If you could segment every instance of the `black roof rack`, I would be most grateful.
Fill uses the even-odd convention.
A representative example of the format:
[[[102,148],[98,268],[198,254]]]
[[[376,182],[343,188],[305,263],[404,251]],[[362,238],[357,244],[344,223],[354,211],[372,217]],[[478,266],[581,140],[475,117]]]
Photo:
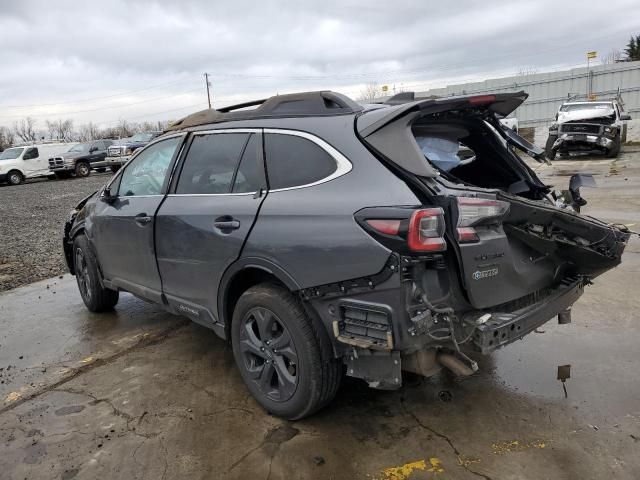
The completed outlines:
[[[349,114],[361,111],[363,107],[343,94],[330,91],[316,91],[273,96],[267,99],[252,101],[221,108],[217,110],[204,110],[185,117],[169,126],[168,131],[180,130],[185,128],[225,121],[267,118],[321,116],[331,116]],[[241,109],[258,106],[254,109],[246,110]]]

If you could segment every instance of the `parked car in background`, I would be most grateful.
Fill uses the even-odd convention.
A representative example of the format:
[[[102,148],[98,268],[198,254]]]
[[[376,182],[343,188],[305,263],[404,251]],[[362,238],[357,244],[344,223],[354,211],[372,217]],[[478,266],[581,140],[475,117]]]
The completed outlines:
[[[162,132],[156,131],[150,132],[138,133],[129,138],[118,140],[113,145],[108,148],[105,160],[99,165],[110,168],[113,172],[117,172],[121,166],[125,164],[131,157],[136,150],[146,145],[152,140],[160,135]]]
[[[73,174],[77,177],[87,177],[93,168],[100,168],[104,169],[104,166],[101,167],[97,164],[103,162],[107,154],[107,148],[114,142],[111,140],[104,139],[85,143],[80,143],[72,147],[66,152],[60,155],[54,156],[48,159],[49,170],[58,178],[67,178]]]
[[[105,186],[76,205],[64,227],[64,255],[87,309],[96,312],[114,308],[122,289],[203,325],[230,341],[238,369],[249,391],[268,412],[291,420],[306,417],[332,400],[344,374],[365,380],[372,388],[395,389],[402,385],[402,369],[430,377],[444,367],[459,375],[471,375],[479,368],[473,356],[487,354],[523,337],[554,317],[570,321],[569,309],[596,277],[619,264],[630,234],[626,227],[613,225],[580,214],[579,177],[571,177],[569,195],[557,196],[514,150],[545,162],[544,151],[501,125],[496,115],[509,115],[528,97],[524,92],[421,100],[367,108],[340,94],[325,91],[276,96],[262,101],[200,112],[175,123],[168,132],[137,153]],[[459,144],[465,145],[474,155],[459,158]]]
[[[548,159],[554,159],[557,154],[566,155],[573,152],[591,152],[596,151],[604,154],[610,158],[615,158],[619,153],[626,121],[631,119],[630,115],[624,113],[621,104],[617,99],[607,101],[596,101],[566,102],[561,105],[556,115],[556,120],[549,128],[549,134],[545,149]]]
[[[40,177],[49,177],[53,178],[53,174],[49,169],[48,159],[54,155],[58,155],[72,148],[76,144],[72,143],[53,143],[51,144],[34,144],[9,148],[0,153],[0,183],[8,183],[12,185],[18,185],[24,182],[25,179]]]

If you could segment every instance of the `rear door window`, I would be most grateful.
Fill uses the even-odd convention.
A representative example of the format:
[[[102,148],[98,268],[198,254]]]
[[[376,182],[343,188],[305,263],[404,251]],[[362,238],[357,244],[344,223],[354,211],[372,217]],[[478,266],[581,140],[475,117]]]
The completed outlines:
[[[252,134],[249,141],[246,146],[236,174],[232,190],[233,193],[246,193],[259,191],[264,174],[260,171],[264,169],[261,157],[260,136],[256,134]]]
[[[317,144],[305,138],[288,134],[279,134],[271,133],[265,135],[265,151],[269,186],[271,190],[302,186],[317,182],[328,177],[337,170],[336,160]]]
[[[248,141],[250,133],[220,133],[212,134],[196,135],[193,139],[185,160],[176,189],[176,194],[221,194],[230,193],[238,163]]]

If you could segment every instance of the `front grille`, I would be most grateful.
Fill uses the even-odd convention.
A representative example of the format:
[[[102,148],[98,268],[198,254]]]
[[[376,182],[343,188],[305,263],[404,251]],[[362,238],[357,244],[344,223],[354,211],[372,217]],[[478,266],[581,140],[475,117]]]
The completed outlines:
[[[53,157],[48,160],[50,168],[51,167],[59,167],[64,166],[64,161],[63,157]]]
[[[574,124],[568,123],[560,126],[560,131],[563,133],[572,133],[595,134],[599,134],[601,125],[587,124]]]

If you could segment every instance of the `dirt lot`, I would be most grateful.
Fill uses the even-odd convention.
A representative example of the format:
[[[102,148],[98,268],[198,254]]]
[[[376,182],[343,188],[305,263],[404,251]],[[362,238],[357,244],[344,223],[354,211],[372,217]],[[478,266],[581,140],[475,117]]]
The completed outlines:
[[[346,380],[333,404],[305,421],[288,422],[269,416],[252,400],[235,369],[230,347],[213,333],[124,293],[114,312],[96,316],[84,308],[73,277],[55,278],[0,294],[0,479],[168,479],[172,478],[426,480],[435,479],[640,479],[640,398],[638,342],[640,338],[638,282],[640,241],[634,236],[619,267],[597,279],[573,308],[573,322],[567,326],[551,321],[527,337],[485,357],[477,356],[480,372],[460,382],[445,374],[425,381],[408,377],[400,391],[371,391],[362,382]],[[544,180],[563,188],[572,172],[593,172],[600,187],[582,192],[589,202],[585,212],[613,222],[640,225],[640,151],[624,153],[619,160],[593,159],[556,161],[552,167],[536,166]],[[565,393],[556,376],[558,366],[572,365]]]
[[[63,225],[69,212],[82,198],[96,190],[107,181],[111,174],[92,172],[91,176],[81,179],[75,179],[51,181],[47,180],[34,180],[15,187],[0,184],[0,292],[36,281],[62,274],[67,271],[62,253],[61,240]]]

